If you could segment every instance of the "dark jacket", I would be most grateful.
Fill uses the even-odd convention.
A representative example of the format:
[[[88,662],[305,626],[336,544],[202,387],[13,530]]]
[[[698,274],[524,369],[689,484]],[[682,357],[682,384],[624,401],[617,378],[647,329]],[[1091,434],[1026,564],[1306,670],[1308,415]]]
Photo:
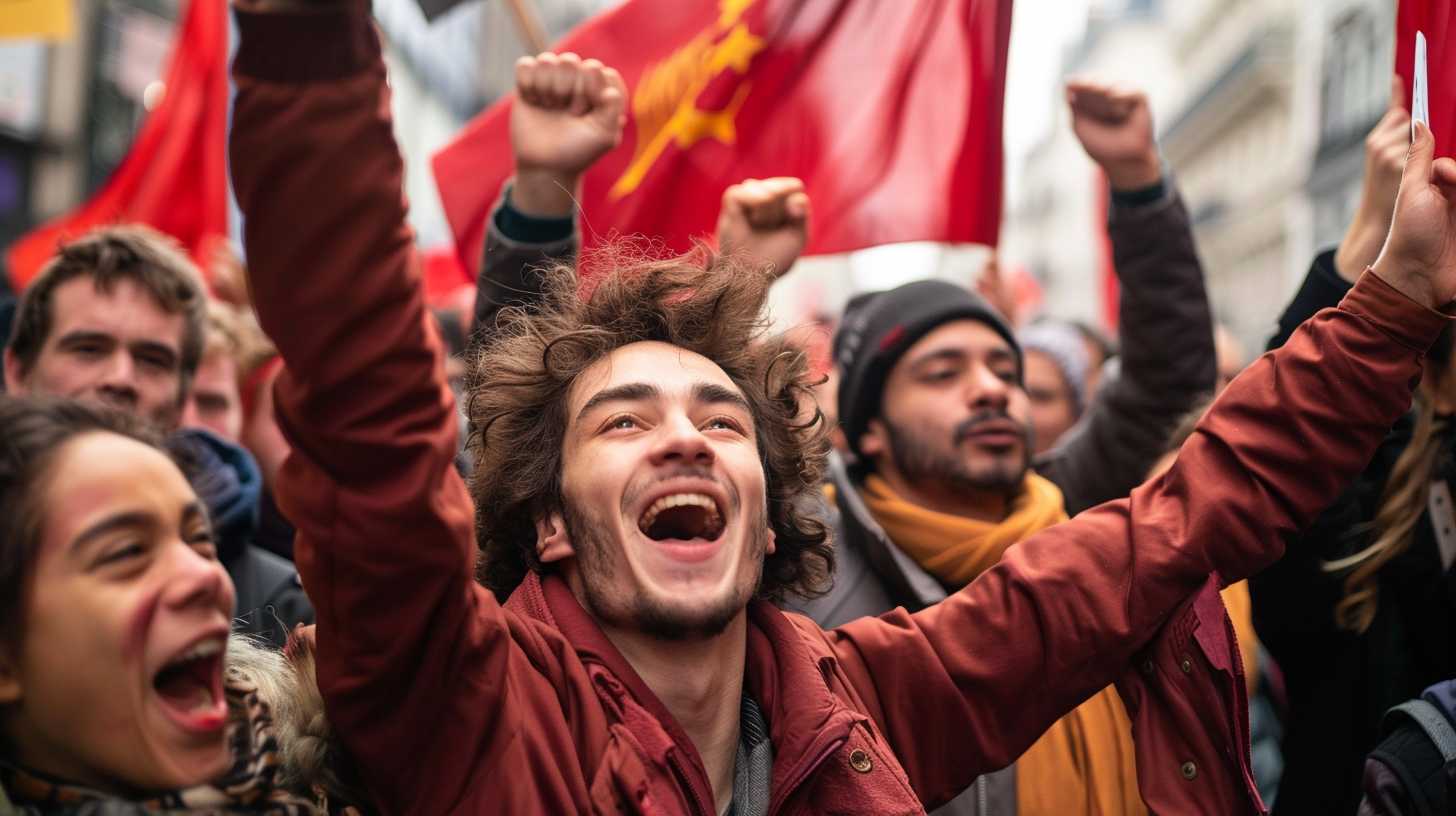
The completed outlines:
[[[1343,575],[1324,572],[1323,562],[1355,553],[1373,541],[1373,532],[1362,528],[1374,518],[1392,468],[1411,438],[1413,416],[1402,417],[1380,446],[1366,469],[1333,505],[1328,507],[1278,564],[1251,580],[1254,621],[1261,640],[1283,671],[1289,706],[1283,748],[1285,766],[1276,806],[1279,814],[1353,813],[1361,800],[1361,772],[1366,756],[1379,742],[1381,718],[1388,708],[1419,695],[1428,685],[1456,675],[1456,572],[1444,565],[1429,511],[1418,521],[1409,547],[1379,572],[1379,609],[1369,630],[1360,636],[1335,626],[1334,608],[1343,595]],[[1281,347],[1301,321],[1344,296],[1351,286],[1334,271],[1332,250],[1317,257],[1297,294],[1283,314],[1269,348]],[[1446,430],[1434,477],[1447,485],[1456,485],[1456,425]]]
[[[248,451],[202,429],[183,429],[174,436],[174,443],[182,449],[195,491],[207,506],[220,558],[234,584],[236,599],[235,631],[253,635],[281,649],[295,625],[313,623],[313,611],[292,563],[253,544],[258,525],[263,476]]]
[[[241,14],[231,155],[259,317],[288,363],[276,391],[281,425],[292,444],[278,494],[299,528],[298,565],[318,607],[318,682],[333,724],[386,813],[711,813],[707,773],[682,730],[557,577],[529,577],[504,608],[473,577],[472,507],[454,464],[457,423],[408,228],[379,43],[362,3],[295,15]],[[1230,631],[1204,616],[1210,588],[1255,572],[1280,555],[1282,541],[1336,495],[1407,405],[1426,348],[1446,321],[1371,277],[1279,354],[1259,361],[1204,422],[1168,475],[1024,542],[972,585],[919,614],[897,611],[830,630],[757,601],[750,605],[744,685],[766,715],[774,748],[770,813],[912,813],[944,803],[984,772],[1006,765],[1067,710],[1120,676],[1142,739],[1162,749],[1162,761],[1187,767],[1186,778],[1151,773],[1143,795],[1160,813],[1248,813],[1259,808],[1237,733],[1204,764],[1190,758],[1244,716],[1217,688],[1238,689]]]

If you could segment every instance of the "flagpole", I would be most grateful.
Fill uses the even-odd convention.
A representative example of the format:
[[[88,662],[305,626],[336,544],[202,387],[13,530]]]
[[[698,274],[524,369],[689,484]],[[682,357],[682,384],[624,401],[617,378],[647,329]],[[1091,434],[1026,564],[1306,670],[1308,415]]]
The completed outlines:
[[[535,10],[529,0],[507,0],[509,6],[516,23],[522,42],[527,46],[529,53],[533,55],[547,50],[548,45],[545,31]]]

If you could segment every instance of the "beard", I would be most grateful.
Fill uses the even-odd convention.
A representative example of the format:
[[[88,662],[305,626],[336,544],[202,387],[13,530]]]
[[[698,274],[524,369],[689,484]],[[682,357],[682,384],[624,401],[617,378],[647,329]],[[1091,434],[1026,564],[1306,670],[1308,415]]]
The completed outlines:
[[[891,455],[899,472],[912,484],[941,483],[963,491],[1011,493],[1019,489],[1031,464],[1032,439],[1029,426],[1018,422],[1023,437],[1020,456],[1012,452],[1000,455],[983,452],[968,456],[960,450],[960,444],[973,432],[976,425],[987,420],[1011,420],[1003,411],[983,411],[958,424],[949,440],[942,441],[928,432],[884,420],[890,439]]]
[[[564,525],[575,550],[583,596],[582,603],[594,618],[619,628],[633,630],[661,640],[684,641],[709,638],[721,634],[751,600],[761,580],[768,540],[767,509],[749,527],[754,537],[744,555],[751,580],[740,580],[720,597],[708,603],[689,607],[634,587],[627,597],[619,597],[612,589],[621,585],[618,577],[624,558],[622,550],[609,536],[611,526],[590,511],[581,511],[569,500],[564,503],[562,514]]]

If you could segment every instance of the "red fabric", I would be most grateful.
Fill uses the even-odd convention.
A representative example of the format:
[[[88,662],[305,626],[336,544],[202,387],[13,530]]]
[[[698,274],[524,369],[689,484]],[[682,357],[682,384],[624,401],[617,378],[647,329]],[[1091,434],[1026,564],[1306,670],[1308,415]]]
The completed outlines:
[[[1437,156],[1452,156],[1456,150],[1456,42],[1451,41],[1456,34],[1456,9],[1449,0],[1400,0],[1398,10],[1395,70],[1404,82],[1408,110],[1413,99],[1415,40],[1417,30],[1424,33],[1427,43],[1427,74],[1429,82],[1428,96],[1431,127],[1437,143]]]
[[[178,239],[203,268],[216,241],[227,237],[227,177],[225,151],[229,89],[227,72],[228,28],[226,0],[194,0],[187,7],[165,77],[166,94],[159,106],[147,117],[122,163],[94,196],[75,210],[33,230],[11,246],[6,255],[13,286],[20,291],[55,253],[59,243],[103,224],[126,221],[146,223]]]
[[[461,287],[472,286],[473,281],[461,263],[457,254],[452,247],[444,247],[422,251],[423,275],[427,303],[437,305],[455,295]]]
[[[1002,106],[1012,0],[919,0],[912,2],[765,0],[632,0],[584,25],[557,46],[618,68],[633,93],[624,143],[597,163],[586,176],[581,203],[587,244],[615,233],[657,236],[679,252],[713,229],[723,189],[745,178],[792,175],[804,178],[815,207],[815,229],[807,254],[833,253],[906,240],[997,243],[1002,195]],[[474,273],[481,257],[487,217],[513,167],[508,130],[510,97],[489,108],[433,160],[442,200],[464,262]],[[636,159],[645,170],[638,187],[622,179]],[[659,155],[646,150],[654,136],[665,146]],[[696,140],[682,134],[687,128],[703,134]]]

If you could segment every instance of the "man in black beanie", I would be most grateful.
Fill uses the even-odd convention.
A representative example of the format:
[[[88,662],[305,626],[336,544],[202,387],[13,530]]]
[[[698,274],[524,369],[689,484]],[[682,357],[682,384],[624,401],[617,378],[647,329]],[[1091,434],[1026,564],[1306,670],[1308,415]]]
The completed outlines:
[[[800,607],[826,628],[902,606],[913,612],[940,601],[997,563],[1009,546],[1086,508],[1126,494],[1157,460],[1172,426],[1215,385],[1215,358],[1210,311],[1186,212],[1162,169],[1144,96],[1074,82],[1068,90],[1074,129],[1088,153],[1108,175],[1112,191],[1109,230],[1121,286],[1121,369],[1111,372],[1079,423],[1054,448],[1035,460],[1021,348],[1012,326],[980,295],[944,281],[921,281],[858,296],[849,303],[835,339],[839,419],[851,453],[829,468],[835,507],[836,581],[830,594]],[[1141,813],[1128,716],[1111,686],[1062,720],[1009,770],[984,778],[939,813],[1073,814],[1098,812]]]

